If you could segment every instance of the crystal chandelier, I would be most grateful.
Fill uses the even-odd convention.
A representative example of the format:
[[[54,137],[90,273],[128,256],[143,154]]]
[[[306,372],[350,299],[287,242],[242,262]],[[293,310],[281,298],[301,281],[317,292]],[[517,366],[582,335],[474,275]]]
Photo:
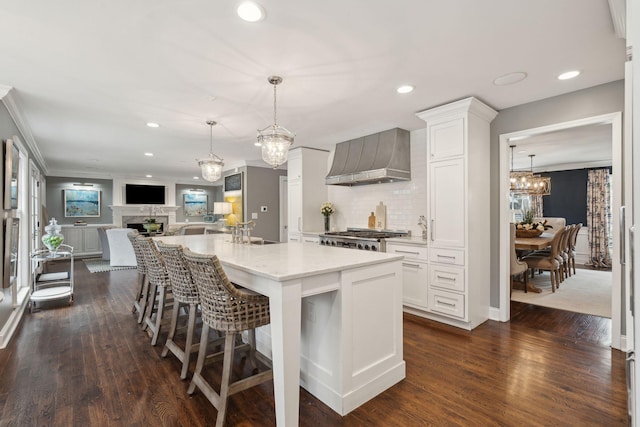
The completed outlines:
[[[294,143],[294,134],[285,128],[277,125],[276,106],[277,108],[276,97],[276,86],[282,82],[282,78],[278,76],[270,76],[268,79],[269,83],[273,85],[274,95],[274,124],[258,131],[257,143],[262,146],[262,158],[267,164],[271,165],[274,169],[287,161],[287,156],[289,148]]]
[[[212,148],[212,127],[217,123],[211,120],[206,122],[210,127],[210,150],[208,158],[198,160],[198,165],[201,167],[203,179],[212,182],[216,181],[220,179],[222,175],[222,169],[224,165],[223,160],[219,157],[213,153]]]

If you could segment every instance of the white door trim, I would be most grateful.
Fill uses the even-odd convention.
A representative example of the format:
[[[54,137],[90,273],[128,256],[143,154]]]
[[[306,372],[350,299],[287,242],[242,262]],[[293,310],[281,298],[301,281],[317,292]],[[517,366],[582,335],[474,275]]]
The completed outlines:
[[[519,138],[582,126],[597,124],[610,124],[612,133],[613,204],[612,208],[613,224],[613,272],[612,295],[612,347],[620,349],[621,323],[621,273],[618,261],[619,255],[619,221],[618,214],[622,199],[622,112],[615,112],[602,115],[504,134],[500,135],[499,149],[500,155],[500,184],[499,188],[500,200],[500,218],[499,237],[500,241],[499,260],[500,305],[499,310],[501,321],[508,321],[510,317],[509,261],[509,223],[510,219],[509,202],[509,152],[510,139]]]

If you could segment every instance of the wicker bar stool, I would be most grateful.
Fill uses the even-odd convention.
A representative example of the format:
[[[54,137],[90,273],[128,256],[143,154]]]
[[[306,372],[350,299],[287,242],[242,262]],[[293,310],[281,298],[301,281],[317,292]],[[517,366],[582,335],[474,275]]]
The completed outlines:
[[[198,343],[193,343],[196,322],[200,300],[197,288],[192,278],[190,271],[186,265],[183,254],[183,249],[181,245],[172,245],[158,240],[157,244],[158,250],[164,260],[171,285],[174,299],[171,322],[167,338],[161,356],[165,358],[170,350],[182,363],[180,378],[185,379],[187,375],[191,353],[198,351]],[[180,307],[188,305],[188,316],[185,348],[183,349],[173,340],[177,329]]]
[[[127,234],[127,236],[131,242],[132,246],[133,246],[136,259],[138,276],[139,281],[132,309],[133,313],[138,315],[137,322],[142,323],[147,302],[149,285],[146,266],[144,260],[144,256],[137,240],[139,236],[138,231],[134,231]]]
[[[224,425],[228,399],[233,394],[273,379],[271,364],[268,359],[255,350],[255,328],[269,324],[270,320],[268,297],[237,288],[228,279],[217,257],[198,254],[184,248],[184,258],[199,291],[203,323],[199,352],[194,374],[187,392],[193,394],[197,386],[218,411],[216,426],[220,427]],[[216,392],[203,376],[202,371],[206,357],[209,328],[225,333],[223,365],[220,393]],[[257,369],[255,358],[266,364],[270,369],[245,378],[231,382],[231,366],[235,351],[239,349],[234,344],[237,334],[248,330],[249,340],[249,357],[253,367]]]
[[[145,264],[147,271],[147,275],[150,286],[149,295],[145,311],[144,320],[145,327],[149,328],[152,333],[151,345],[156,346],[161,328],[166,306],[169,301],[168,297],[171,292],[171,286],[164,262],[152,238],[139,236],[137,240],[144,256]],[[155,313],[155,319],[152,317]]]

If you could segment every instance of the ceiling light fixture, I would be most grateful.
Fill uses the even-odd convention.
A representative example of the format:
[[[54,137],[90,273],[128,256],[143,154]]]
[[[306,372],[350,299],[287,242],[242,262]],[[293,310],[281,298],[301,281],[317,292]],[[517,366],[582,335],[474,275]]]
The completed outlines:
[[[212,140],[213,142],[212,132],[213,126],[217,124],[215,121],[210,120],[206,122],[210,127],[210,150],[208,158],[198,160],[198,164],[202,170],[202,177],[209,182],[213,182],[218,180],[222,175],[222,167],[224,166],[223,159],[214,154],[212,148]]]
[[[144,155],[148,157],[150,157],[154,156],[154,154],[150,152],[145,152]]]
[[[263,20],[265,15],[264,9],[256,3],[249,1],[247,1],[240,4],[237,9],[237,13],[240,18],[247,22],[257,22]]]
[[[145,175],[146,178],[150,178],[154,177],[150,174]]]
[[[544,177],[533,173],[533,158],[536,154],[529,154],[530,160],[530,171],[515,171],[513,168],[513,150],[516,146],[510,144],[511,152],[510,190],[512,194],[537,195],[550,195],[551,186],[550,177]]]
[[[259,130],[257,140],[262,145],[262,158],[267,164],[271,165],[274,169],[287,161],[288,148],[293,144],[295,135],[284,127],[277,125],[277,118],[276,114],[277,108],[277,103],[276,88],[278,84],[282,83],[283,79],[279,76],[270,76],[267,81],[273,85],[274,95],[274,123],[266,128]]]
[[[402,94],[406,94],[411,92],[414,90],[414,86],[410,85],[404,85],[400,86],[396,89],[397,93]]]
[[[147,126],[153,128],[158,128],[159,126],[159,124],[153,122],[150,122],[146,123]]]
[[[523,80],[528,76],[526,72],[512,72],[496,78],[493,83],[498,86],[503,86],[517,83]]]
[[[556,77],[560,80],[566,80],[574,78],[578,76],[581,72],[577,70],[573,70],[573,71],[564,72]]]

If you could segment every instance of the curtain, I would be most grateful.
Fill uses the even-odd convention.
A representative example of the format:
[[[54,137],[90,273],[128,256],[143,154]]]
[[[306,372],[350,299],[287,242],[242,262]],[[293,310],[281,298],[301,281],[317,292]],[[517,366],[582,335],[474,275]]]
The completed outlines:
[[[611,175],[607,169],[599,169],[595,170],[589,170],[587,184],[587,218],[588,240],[590,251],[590,261],[586,264],[596,268],[611,268],[611,257],[610,253],[612,221],[611,220]]]

